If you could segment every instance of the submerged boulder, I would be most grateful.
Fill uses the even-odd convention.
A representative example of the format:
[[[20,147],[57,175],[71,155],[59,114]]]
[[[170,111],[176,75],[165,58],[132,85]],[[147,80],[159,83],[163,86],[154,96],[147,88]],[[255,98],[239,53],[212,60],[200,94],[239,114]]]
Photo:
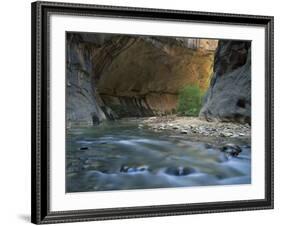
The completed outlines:
[[[228,155],[236,157],[237,156],[242,152],[242,150],[238,145],[232,144],[227,144],[221,148],[221,151],[227,154]]]
[[[189,174],[194,173],[195,171],[194,169],[189,167],[184,167],[181,166],[177,167],[169,167],[165,170],[165,174],[166,173],[170,175],[177,176],[185,176]]]

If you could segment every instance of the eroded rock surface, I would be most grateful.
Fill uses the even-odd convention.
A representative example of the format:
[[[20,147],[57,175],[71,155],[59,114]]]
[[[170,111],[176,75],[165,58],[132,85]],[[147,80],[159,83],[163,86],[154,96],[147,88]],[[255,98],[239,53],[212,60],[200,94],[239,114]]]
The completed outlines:
[[[212,72],[214,53],[218,41],[214,40],[141,36],[119,35],[101,34],[97,35],[89,34],[68,33],[67,40],[67,121],[69,125],[72,122],[80,124],[96,124],[105,119],[114,119],[122,117],[164,115],[174,113],[177,107],[178,93],[180,89],[187,85],[197,85],[203,90],[207,90]]]
[[[227,121],[231,121],[245,123],[251,123],[251,42],[239,41],[219,41],[217,50],[215,56],[214,71],[209,88],[205,97],[204,104],[200,112],[200,117],[210,120]]]
[[[202,48],[190,48],[181,40],[166,38],[132,37],[134,40],[131,45],[114,58],[111,63],[103,70],[99,79],[97,88],[106,105],[113,109],[119,116],[143,116],[160,115],[175,112],[177,105],[178,93],[180,89],[187,85],[192,85],[197,84],[203,90],[208,89],[209,78],[212,72],[212,68],[214,51]]]
[[[88,46],[81,38],[80,36],[68,35],[67,38],[67,43],[66,76],[66,119],[67,127],[73,126],[74,124],[79,125],[86,125],[97,124],[101,121],[106,119],[105,115],[101,108],[102,104],[101,100],[92,83],[92,69],[93,65],[92,60],[92,54],[93,48]]]

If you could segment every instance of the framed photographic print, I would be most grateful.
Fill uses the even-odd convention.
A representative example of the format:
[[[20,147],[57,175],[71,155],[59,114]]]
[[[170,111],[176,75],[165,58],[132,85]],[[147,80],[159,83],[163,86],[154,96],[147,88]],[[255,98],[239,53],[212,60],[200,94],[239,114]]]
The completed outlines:
[[[33,2],[32,7],[32,222],[37,224],[175,215],[265,209],[273,208],[273,17],[265,16],[167,10],[49,2]]]

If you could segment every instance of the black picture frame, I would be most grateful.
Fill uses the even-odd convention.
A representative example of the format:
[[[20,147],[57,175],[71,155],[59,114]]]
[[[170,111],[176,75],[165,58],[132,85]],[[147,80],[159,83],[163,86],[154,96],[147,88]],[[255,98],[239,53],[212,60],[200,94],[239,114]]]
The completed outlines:
[[[161,9],[134,8],[110,6],[65,3],[49,2],[34,2],[31,7],[32,11],[32,187],[32,197],[31,220],[35,224],[101,220],[144,217],[165,216],[187,214],[209,213],[218,212],[252,210],[269,209],[273,208],[273,33],[273,24],[274,18],[270,16],[244,15],[219,13],[167,10]],[[95,209],[62,211],[54,212],[50,211],[50,178],[49,171],[50,157],[49,149],[50,145],[49,132],[50,127],[49,118],[50,103],[49,102],[49,64],[48,29],[49,17],[50,13],[109,17],[136,18],[150,20],[170,20],[182,22],[211,23],[216,23],[229,25],[234,24],[248,26],[260,26],[265,28],[265,88],[265,123],[266,127],[265,144],[265,198],[257,200],[232,201],[207,203],[185,204],[134,207],[101,209]]]

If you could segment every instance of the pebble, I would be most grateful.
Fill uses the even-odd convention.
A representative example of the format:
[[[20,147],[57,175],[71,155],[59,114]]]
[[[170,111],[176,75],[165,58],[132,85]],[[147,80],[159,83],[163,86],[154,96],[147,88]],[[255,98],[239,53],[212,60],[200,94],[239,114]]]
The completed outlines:
[[[149,167],[145,165],[140,166],[136,167],[131,167],[124,165],[122,165],[120,169],[120,172],[124,173],[128,173],[139,172],[147,171]]]
[[[191,133],[196,134],[200,134],[206,136],[211,136],[231,138],[235,138],[246,137],[250,136],[249,126],[232,123],[207,123],[201,122],[195,125],[191,123],[178,124],[178,122],[169,120],[167,120],[163,124],[163,120],[160,122],[154,121],[154,118],[153,120],[149,120],[149,124],[145,123],[141,125],[147,125],[149,129],[150,128],[157,132],[165,130],[179,130],[179,133],[184,134],[189,134]]]
[[[223,132],[219,134],[221,135],[219,136],[226,137],[231,137],[233,134],[229,132]]]

